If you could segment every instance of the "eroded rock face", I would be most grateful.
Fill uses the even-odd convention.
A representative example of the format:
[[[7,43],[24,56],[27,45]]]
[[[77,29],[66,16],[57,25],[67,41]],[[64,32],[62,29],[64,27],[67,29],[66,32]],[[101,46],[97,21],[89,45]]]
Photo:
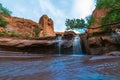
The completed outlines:
[[[37,27],[40,29],[40,33],[39,33],[38,37],[46,37],[55,36],[54,27],[54,25],[53,20],[46,15],[44,15],[40,18],[39,23],[37,23],[31,20],[22,18],[15,17],[3,15],[4,14],[0,14],[0,18],[1,17],[7,22],[8,22],[7,28],[5,29],[8,33],[9,32],[13,31],[19,33],[23,36],[23,35],[26,36],[34,37],[35,35],[34,28]],[[4,31],[2,30],[0,29],[0,31]]]
[[[83,41],[84,48],[86,51],[86,53],[90,54],[99,55],[103,55],[112,51],[117,51],[118,49],[118,44],[112,36],[113,35],[105,35],[91,36],[89,38],[87,34],[83,35],[81,37],[82,43]]]
[[[42,24],[39,24],[31,20],[26,19],[22,18],[15,17],[9,16],[5,16],[0,14],[1,18],[2,16],[4,20],[8,22],[7,28],[5,30],[8,32],[12,31],[20,33],[22,35],[28,35],[32,37],[34,37],[34,28],[37,27],[41,30],[43,29],[41,25]]]
[[[87,30],[88,33],[100,32],[100,27],[99,29],[100,25],[100,21],[105,15],[108,10],[104,9],[98,10],[95,9],[92,14],[93,18],[94,16],[95,21]]]
[[[17,48],[22,47],[31,47],[37,45],[47,45],[45,46],[50,45],[54,43],[52,41],[44,40],[29,40],[19,39],[5,38],[1,38],[0,41],[0,46],[4,46],[13,47],[19,47]]]
[[[54,54],[59,52],[58,46],[59,42],[60,41],[54,40],[28,40],[22,39],[8,38],[0,38],[0,50],[11,51],[21,51],[25,52],[23,51],[28,52],[36,52],[40,54],[46,54],[44,53],[49,54]],[[61,43],[61,54],[68,54],[72,52],[72,40],[62,40]]]
[[[51,40],[29,40],[21,39],[7,38],[0,38],[0,50],[3,51],[1,50],[10,51],[18,51],[23,52],[21,51],[25,52],[23,51],[28,52],[37,52],[39,54],[46,54],[44,53],[49,54],[53,54],[57,52],[56,42],[54,42]]]
[[[43,30],[41,33],[41,36],[55,36],[54,27],[54,25],[53,20],[46,15],[44,15],[40,18],[39,23],[40,25],[41,23]]]
[[[63,38],[68,40],[72,40],[73,38],[76,34],[75,32],[71,31],[65,31],[63,35]]]

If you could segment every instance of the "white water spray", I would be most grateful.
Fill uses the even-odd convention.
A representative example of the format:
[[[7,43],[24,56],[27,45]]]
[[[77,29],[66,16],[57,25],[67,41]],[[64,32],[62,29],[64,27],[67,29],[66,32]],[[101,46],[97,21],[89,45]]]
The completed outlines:
[[[59,55],[61,55],[61,50],[62,40],[62,36],[58,36],[56,40],[58,41],[58,47]]]
[[[79,36],[78,35],[74,37],[73,42],[73,54],[82,54],[81,41]]]

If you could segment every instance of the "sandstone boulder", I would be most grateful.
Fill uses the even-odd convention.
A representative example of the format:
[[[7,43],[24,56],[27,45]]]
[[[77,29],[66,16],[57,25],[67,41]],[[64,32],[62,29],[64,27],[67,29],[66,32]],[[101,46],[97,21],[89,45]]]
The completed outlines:
[[[63,35],[63,38],[68,40],[72,40],[73,38],[76,34],[75,32],[71,31],[65,31]]]

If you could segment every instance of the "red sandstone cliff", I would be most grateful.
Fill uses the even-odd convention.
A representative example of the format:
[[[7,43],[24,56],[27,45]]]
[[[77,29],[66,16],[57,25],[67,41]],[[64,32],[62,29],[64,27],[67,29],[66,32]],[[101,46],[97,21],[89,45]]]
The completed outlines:
[[[43,30],[42,32],[41,30],[41,36],[55,36],[54,28],[54,24],[53,20],[46,15],[44,15],[40,18],[39,23],[40,25],[41,23]]]
[[[0,27],[0,31],[5,31],[9,32],[14,31],[21,34],[22,36],[29,35],[30,37],[34,37],[35,34],[34,29],[36,27],[37,27],[41,30],[39,36],[39,37],[54,36],[55,36],[54,27],[54,25],[52,24],[54,24],[51,18],[48,18],[47,14],[46,16],[44,15],[40,18],[40,22],[38,23],[35,22],[31,20],[22,18],[14,17],[10,16],[6,16],[2,14],[0,14],[0,18],[1,17],[6,21],[8,22],[7,28],[3,29],[5,28]]]
[[[95,21],[88,29],[88,33],[99,32],[100,30],[99,25],[100,27],[100,21],[105,15],[107,11],[107,10],[104,9],[98,10],[95,9],[92,14],[93,18],[94,16]]]

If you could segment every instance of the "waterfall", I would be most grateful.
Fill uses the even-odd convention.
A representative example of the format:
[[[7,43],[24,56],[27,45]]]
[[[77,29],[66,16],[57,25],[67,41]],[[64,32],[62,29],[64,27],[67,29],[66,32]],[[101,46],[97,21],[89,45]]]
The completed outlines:
[[[120,44],[120,40],[117,33],[113,33],[112,31],[112,36],[113,40],[117,42],[119,44]]]
[[[62,40],[62,36],[58,36],[56,39],[58,42],[58,47],[59,55],[61,55],[61,50]]]
[[[78,35],[74,37],[73,40],[73,54],[82,54],[81,41],[79,35]]]

